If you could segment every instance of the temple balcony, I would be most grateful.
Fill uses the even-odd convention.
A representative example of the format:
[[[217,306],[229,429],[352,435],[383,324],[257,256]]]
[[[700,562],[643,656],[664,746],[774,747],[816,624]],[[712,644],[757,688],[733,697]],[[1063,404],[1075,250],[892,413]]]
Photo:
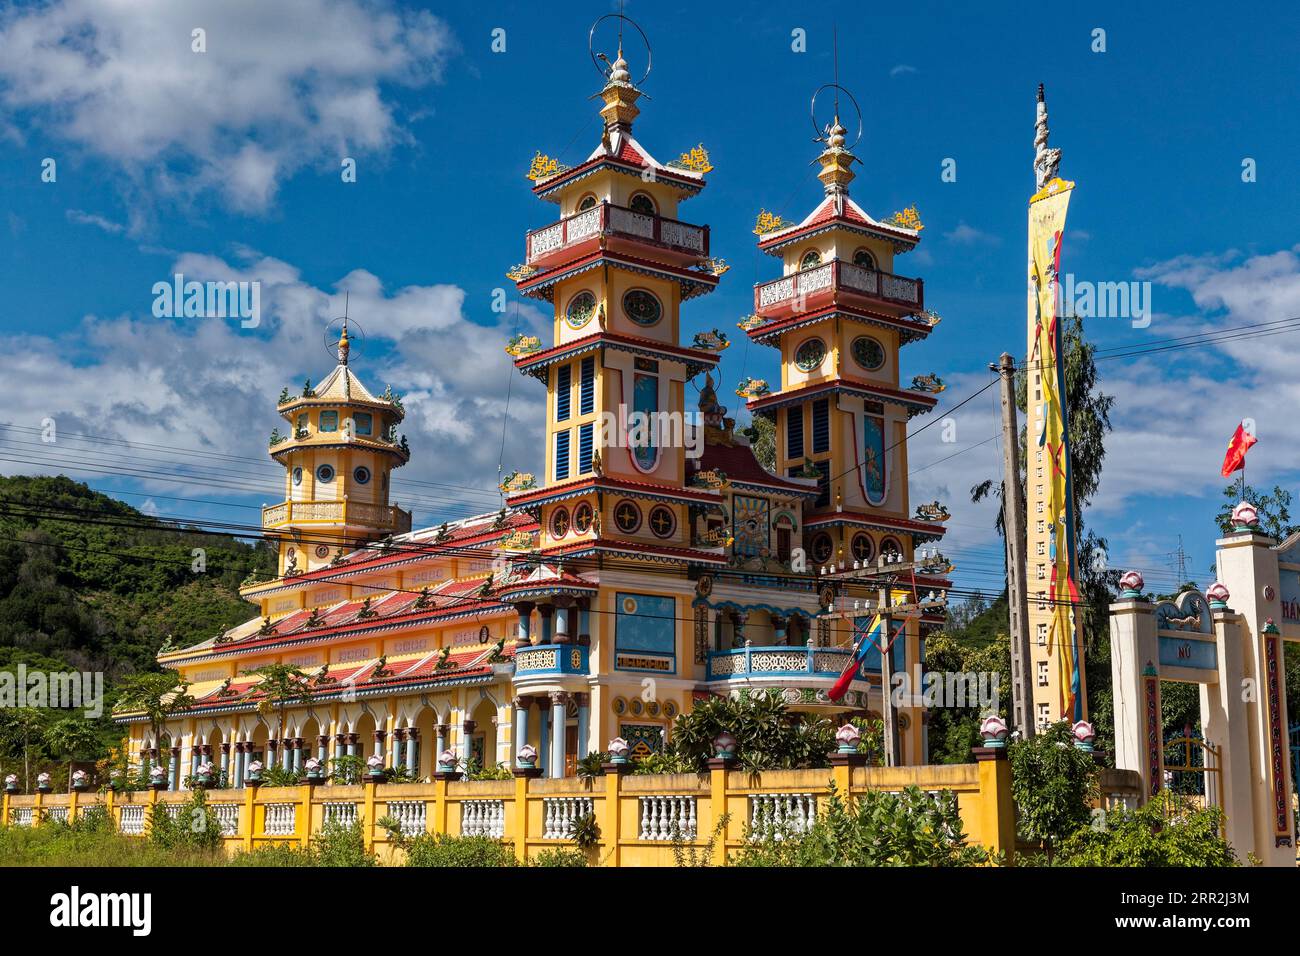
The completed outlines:
[[[676,265],[690,265],[709,255],[709,226],[697,226],[660,216],[643,213],[608,203],[603,203],[527,234],[526,265],[542,270],[601,246],[616,251],[621,250],[644,256],[646,245],[655,247],[658,258]]]
[[[514,656],[514,685],[517,690],[544,690],[550,687],[585,691],[589,672],[589,645],[579,643],[551,644],[525,645],[516,649]]]
[[[816,647],[810,643],[803,645],[747,645],[743,648],[709,651],[706,667],[706,679],[712,691],[723,693],[739,687],[781,689],[788,703],[797,709],[805,707],[844,709],[866,706],[866,694],[870,685],[866,677],[859,675],[844,698],[836,703],[825,696],[849,662],[852,651],[847,648]]]
[[[343,499],[323,501],[289,501],[262,508],[262,526],[265,530],[291,526],[330,525],[350,525],[383,530],[396,534],[409,532],[411,528],[411,513],[394,506],[384,506]]]
[[[766,283],[756,284],[754,292],[755,313],[766,319],[780,319],[832,305],[838,305],[879,310],[882,306],[891,313],[904,314],[923,310],[923,281],[874,270],[841,260],[833,261],[802,270]]]

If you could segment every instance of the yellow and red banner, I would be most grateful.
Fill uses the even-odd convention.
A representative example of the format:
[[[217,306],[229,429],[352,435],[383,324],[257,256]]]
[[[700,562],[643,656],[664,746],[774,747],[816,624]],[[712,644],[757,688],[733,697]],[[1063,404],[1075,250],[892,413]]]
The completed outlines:
[[[1039,433],[1029,437],[1030,447],[1043,451],[1044,516],[1049,530],[1049,592],[1051,616],[1047,642],[1050,654],[1056,654],[1060,695],[1058,715],[1078,721],[1087,717],[1082,674],[1082,620],[1078,587],[1076,525],[1072,498],[1063,336],[1058,309],[1058,284],[1061,242],[1073,184],[1055,177],[1029,201],[1029,319],[1034,336],[1029,368],[1039,373],[1041,393],[1036,418]],[[1031,374],[1030,395],[1037,393]]]

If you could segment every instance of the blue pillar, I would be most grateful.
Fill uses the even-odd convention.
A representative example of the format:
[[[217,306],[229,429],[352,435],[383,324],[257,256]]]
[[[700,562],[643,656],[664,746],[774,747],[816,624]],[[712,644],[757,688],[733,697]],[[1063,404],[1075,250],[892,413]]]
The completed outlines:
[[[462,724],[462,757],[468,769],[472,756],[472,737],[473,733],[476,728],[476,722],[471,720],[464,720]]]
[[[230,785],[230,753],[231,745],[228,741],[221,744],[221,751],[219,772],[226,777],[227,785]]]
[[[590,713],[590,694],[580,693],[577,697],[578,708],[577,715],[577,756],[580,760],[588,755],[589,717]]]
[[[531,614],[534,604],[525,602],[515,606],[519,617],[517,643],[521,645],[530,643],[530,636]]]
[[[406,733],[406,754],[405,765],[409,773],[414,777],[418,777],[420,769],[418,742],[418,731],[414,728],[409,728]]]
[[[539,750],[538,761],[538,767],[545,769],[549,767],[550,734],[549,729],[549,711],[543,706],[539,708],[540,716]]]
[[[401,728],[395,728],[393,732],[393,766],[395,770],[402,768],[404,764],[405,742],[405,731]]]
[[[434,756],[435,766],[437,761],[441,758],[441,754],[447,749],[448,736],[450,728],[447,724],[438,724],[436,727],[436,748]]]
[[[274,738],[268,737],[265,747],[265,751],[263,761],[264,769],[268,770],[278,765],[277,762],[278,753],[277,755],[278,744]]]
[[[303,769],[303,750],[305,742],[302,738],[295,738],[293,748],[293,770],[300,773]]]
[[[181,760],[181,747],[173,747],[171,750],[171,755],[170,774],[171,778],[170,789],[179,791],[181,778],[180,770]]]
[[[358,735],[353,733],[346,734],[346,751],[345,755],[349,757],[357,757],[357,751]]]

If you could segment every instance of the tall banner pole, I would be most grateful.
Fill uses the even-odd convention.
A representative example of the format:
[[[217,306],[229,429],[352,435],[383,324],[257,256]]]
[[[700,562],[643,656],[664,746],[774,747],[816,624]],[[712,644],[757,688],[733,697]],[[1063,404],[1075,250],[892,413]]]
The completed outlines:
[[[1068,407],[1064,354],[1064,336],[1058,296],[1061,242],[1074,183],[1058,178],[1061,150],[1047,147],[1049,131],[1043,86],[1038,86],[1034,161],[1037,189],[1029,203],[1029,295],[1028,318],[1034,341],[1029,366],[1039,374],[1041,395],[1037,417],[1038,434],[1029,436],[1030,446],[1042,451],[1046,470],[1043,481],[1042,511],[1048,532],[1050,619],[1047,637],[1049,655],[1055,654],[1057,663],[1058,717],[1079,721],[1088,717],[1082,661],[1082,605],[1078,584],[1078,555],[1068,433]],[[1031,383],[1028,393],[1034,397],[1036,390]]]

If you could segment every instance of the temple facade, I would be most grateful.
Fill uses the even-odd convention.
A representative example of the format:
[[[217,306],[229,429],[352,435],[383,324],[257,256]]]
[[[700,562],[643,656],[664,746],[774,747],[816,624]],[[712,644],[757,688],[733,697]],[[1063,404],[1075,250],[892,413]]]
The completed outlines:
[[[881,654],[866,654],[843,697],[827,694],[850,663],[862,623],[825,613],[878,594],[826,575],[827,568],[912,561],[918,546],[942,536],[941,513],[910,513],[905,432],[910,417],[931,410],[939,380],[927,375],[901,386],[901,347],[928,335],[938,319],[924,310],[921,281],[893,274],[894,258],[918,244],[920,222],[874,220],[847,196],[854,160],[837,117],[820,158],[824,196],[806,220],[761,231],[759,248],[782,261],[782,277],[755,288],[755,313],[740,324],[751,339],[780,351],[781,387],[747,380],[735,392],[776,425],[776,471],[766,470],[720,399],[714,374],[728,339],[716,330],[682,343],[681,312],[717,286],[727,268],[711,251],[709,228],[680,219],[711,168],[701,147],[663,164],[632,135],[640,97],[620,48],[601,91],[602,138],[585,161],[569,168],[539,155],[530,174],[534,196],[557,207],[555,221],[527,234],[525,260],[509,272],[519,291],[554,312],[550,343],[523,335],[506,346],[520,372],[547,389],[543,474],[508,477],[501,511],[412,531],[410,514],[390,502],[389,475],[411,455],[397,431],[404,408],[390,391],[377,398],[351,370],[345,326],[337,366],[318,386],[277,404],[291,431],[273,434],[270,454],[285,468],[284,501],[264,510],[263,525],[280,549],[277,576],[241,589],[258,616],[208,641],[159,654],[159,664],[179,672],[194,703],[169,719],[159,740],[142,714],[123,714],[133,757],[166,768],[173,789],[207,759],[238,786],[254,760],[296,771],[310,758],[373,757],[420,780],[453,759],[464,772],[514,767],[527,743],[549,777],[573,775],[577,760],[622,737],[636,758],[661,750],[671,741],[673,721],[703,698],[775,689],[793,709],[820,712],[836,720],[882,713]],[[942,616],[915,614],[891,649],[892,669],[920,673],[926,633]],[[908,705],[897,712],[901,762],[925,762],[924,708]],[[302,696],[283,704],[255,672],[275,663],[296,669]],[[907,594],[948,584],[912,571]]]

